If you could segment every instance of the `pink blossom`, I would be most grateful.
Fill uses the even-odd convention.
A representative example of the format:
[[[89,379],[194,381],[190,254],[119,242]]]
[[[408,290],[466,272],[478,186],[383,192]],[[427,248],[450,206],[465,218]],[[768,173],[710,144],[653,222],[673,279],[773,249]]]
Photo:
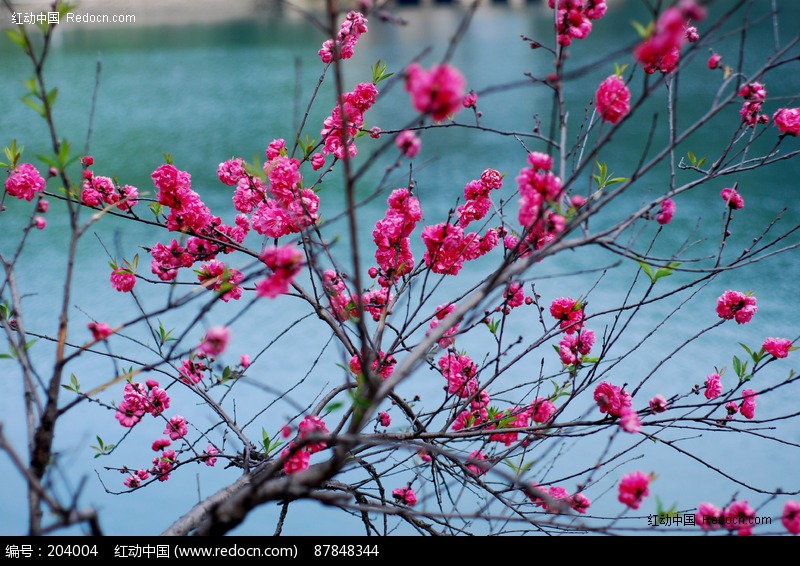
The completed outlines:
[[[737,191],[735,187],[733,188],[723,188],[720,194],[723,199],[726,203],[728,207],[735,210],[743,208],[745,204],[743,198]]]
[[[101,322],[97,322],[91,321],[87,326],[91,332],[95,341],[103,340],[113,334],[113,329],[105,323]]]
[[[468,456],[466,462],[468,470],[477,476],[484,475],[488,470],[488,464],[486,456],[481,450],[473,450]]]
[[[414,506],[417,502],[417,498],[413,488],[406,486],[394,489],[392,492],[393,497],[399,502],[405,504],[409,506]]]
[[[637,470],[623,476],[619,484],[619,491],[618,500],[622,503],[635,510],[639,508],[644,498],[649,495],[649,484],[653,479],[652,475],[649,475]]]
[[[299,435],[302,440],[306,439],[310,435],[314,436],[321,435],[327,435],[329,432],[322,418],[318,416],[308,415],[303,419],[298,426]],[[319,441],[319,442],[307,444],[305,448],[311,454],[321,451],[327,447],[326,441]]]
[[[741,86],[737,94],[740,97],[746,99],[740,110],[740,114],[743,122],[752,127],[759,123],[767,123],[769,120],[769,116],[765,114],[760,114],[763,103],[766,99],[767,93],[765,86],[759,82],[751,82]]]
[[[800,108],[779,108],[773,115],[773,121],[782,133],[791,135],[796,137],[800,135]]]
[[[720,68],[722,56],[716,53],[712,53],[707,62],[708,68],[712,70]]]
[[[203,372],[207,369],[206,365],[201,362],[190,359],[183,360],[180,369],[179,367],[179,372],[182,376],[181,380],[188,385],[197,384],[203,379]]]
[[[630,112],[630,92],[622,78],[612,74],[601,83],[596,92],[596,96],[597,108],[603,120],[612,124],[616,124]]]
[[[138,476],[134,475],[135,474],[130,474],[123,482],[125,486],[131,489],[134,489],[140,486],[141,482]]]
[[[390,426],[391,422],[391,417],[388,412],[384,411],[380,411],[378,415],[378,421],[381,426],[386,427]]]
[[[727,529],[732,531],[736,530],[738,536],[748,536],[752,534],[752,526],[757,516],[755,511],[745,499],[740,501],[735,501],[723,510],[724,524]]]
[[[559,343],[559,355],[562,362],[565,366],[573,366],[578,365],[583,362],[583,357],[589,354],[592,347],[595,341],[595,332],[589,329],[583,329],[577,332],[565,334]]]
[[[783,525],[791,535],[796,535],[800,534],[800,501],[792,500],[788,500],[784,506],[781,521]]]
[[[414,158],[418,153],[421,147],[421,141],[415,133],[411,130],[402,130],[395,140],[395,144],[400,150],[402,154],[409,158]]]
[[[513,407],[505,411],[501,412],[494,416],[494,423],[487,426],[488,429],[496,429],[501,431],[507,428],[526,428],[530,419],[529,410],[528,408]],[[501,442],[507,446],[510,446],[518,440],[519,432],[499,432],[489,436],[489,440],[497,442]]]
[[[31,202],[37,193],[44,191],[46,182],[42,177],[36,167],[28,163],[23,163],[18,165],[7,179],[5,183],[5,188],[9,195]]]
[[[587,510],[591,505],[591,500],[587,497],[581,492],[579,492],[572,495],[571,501],[570,503],[573,510],[581,514],[585,514]]]
[[[240,285],[244,278],[244,274],[240,271],[227,266],[222,262],[215,259],[204,265],[198,271],[198,281],[209,289],[219,294],[220,298],[223,302],[227,302],[232,299],[236,300],[240,299],[243,293],[243,289]]]
[[[533,422],[539,424],[550,422],[556,410],[555,404],[547,398],[537,397],[533,404],[532,402],[530,415]]]
[[[166,427],[163,432],[169,436],[171,440],[177,440],[184,437],[188,432],[186,420],[183,416],[177,415],[170,418]]]
[[[552,301],[549,311],[554,318],[559,321],[561,330],[569,334],[579,331],[583,327],[585,316],[582,303],[570,297],[561,297]]]
[[[718,373],[714,373],[707,376],[705,383],[706,386],[704,394],[707,399],[713,399],[719,396],[722,392],[721,376]]]
[[[755,296],[737,291],[728,290],[718,298],[717,302],[716,311],[719,317],[728,320],[735,319],[738,324],[743,324],[749,322],[757,311],[757,302]]]
[[[630,408],[632,401],[629,394],[619,387],[606,382],[602,382],[595,387],[594,398],[601,412],[613,417],[621,417],[625,408]]]
[[[292,434],[292,430],[291,426],[287,425],[284,425],[281,429],[281,435],[284,439],[288,439]]]
[[[33,224],[35,228],[39,230],[43,230],[46,226],[47,225],[47,221],[44,217],[40,216],[36,216],[34,219]]]
[[[36,208],[37,212],[41,213],[43,214],[47,212],[49,208],[49,201],[43,198],[40,198],[37,203],[37,207]]]
[[[620,412],[620,418],[619,425],[625,432],[632,433],[638,433],[641,429],[641,424],[638,412],[629,406],[623,406]]]
[[[477,372],[477,367],[468,355],[464,354],[447,353],[438,359],[438,365],[443,376],[447,381],[448,384],[446,389],[448,394],[454,394],[461,398],[465,398],[469,397],[478,391]]]
[[[87,155],[82,157],[81,156],[80,162],[83,166],[88,167],[94,164],[94,160],[92,156],[91,155]]]
[[[662,394],[658,394],[649,401],[650,410],[653,414],[661,413],[666,411],[668,407],[667,401]]]
[[[416,63],[412,63],[406,70],[406,78],[405,87],[411,96],[412,102],[417,111],[430,115],[435,122],[439,122],[458,112],[462,106],[462,101],[464,96],[465,80],[462,74],[455,68],[446,64],[433,66],[430,70],[426,70]]]
[[[395,365],[397,362],[393,355],[386,355],[382,350],[376,355],[373,352],[372,371],[383,379],[388,379],[393,373]],[[361,358],[356,354],[351,357],[349,367],[355,376],[360,376],[362,373]]]
[[[171,441],[166,438],[157,439],[153,442],[151,447],[153,451],[159,451],[171,445]]]
[[[236,186],[242,178],[246,176],[244,161],[240,158],[233,158],[219,164],[217,171],[218,179],[224,184],[230,186]]]
[[[166,391],[156,386],[151,388],[148,396],[147,405],[146,403],[147,412],[154,416],[157,416],[170,407],[171,400]]]
[[[465,95],[462,101],[462,105],[466,108],[473,108],[477,105],[478,95],[471,91]]]
[[[592,21],[602,18],[606,11],[607,7],[604,0],[548,0],[548,4],[551,9],[556,9],[556,28],[558,45],[569,46],[574,39],[584,39],[592,32]]]
[[[123,400],[117,407],[115,413],[115,417],[123,427],[130,428],[137,424],[141,419],[145,412],[143,409],[135,404],[128,402],[127,400]]]
[[[217,460],[217,455],[219,451],[216,447],[209,443],[206,450],[203,455],[203,460],[207,466],[212,467],[216,464]]]
[[[123,268],[116,268],[111,272],[110,280],[113,288],[120,292],[128,292],[132,290],[136,282],[136,277],[129,269]]]
[[[138,188],[127,184],[119,188],[119,192],[120,198],[116,205],[118,209],[125,211],[131,210],[138,202],[139,195]]]
[[[368,21],[361,12],[351,11],[347,15],[345,21],[341,24],[340,29],[335,39],[330,39],[325,41],[318,53],[322,62],[327,64],[336,59],[348,59],[352,57],[354,53],[354,48],[357,43],[360,36],[368,31],[367,25]]]
[[[164,450],[160,456],[153,459],[153,463],[156,468],[156,473],[157,471],[159,481],[163,482],[168,480],[176,462],[176,455],[175,451],[170,449],[171,450]]]
[[[272,270],[272,274],[255,286],[258,297],[265,297],[274,298],[287,292],[292,281],[304,264],[302,251],[291,245],[280,246],[272,246],[265,249],[259,256],[262,262]]]
[[[717,530],[723,522],[723,510],[709,503],[702,503],[698,506],[698,510],[695,515],[695,522],[703,530]]]
[[[672,199],[666,199],[661,202],[661,209],[660,213],[656,216],[656,220],[660,225],[665,225],[670,223],[676,210],[676,205]]]
[[[739,407],[736,402],[732,401],[726,403],[725,408],[727,412],[727,419],[732,419],[732,416],[736,414],[739,410]]]
[[[243,369],[247,369],[251,364],[251,359],[249,355],[247,354],[242,354],[240,358],[240,365],[241,365]]]
[[[321,153],[317,153],[312,156],[311,162],[313,171],[316,171],[322,168],[325,164],[325,155]]]
[[[225,350],[230,339],[230,328],[223,326],[215,326],[209,328],[197,350],[211,357],[216,358]]]
[[[764,351],[777,358],[786,358],[792,348],[792,341],[785,338],[776,338],[770,337],[765,339],[763,346]]]
[[[687,37],[686,29],[688,21],[695,21],[702,20],[705,16],[705,10],[693,0],[686,0],[668,8],[659,16],[651,33],[646,39],[635,48],[634,53],[636,60],[642,64],[646,73],[651,74],[657,71],[667,74],[673,72],[677,67],[680,57],[680,50]]]
[[[743,416],[749,419],[753,419],[755,415],[756,403],[757,395],[755,391],[751,389],[742,390],[743,400],[739,410]]]
[[[455,310],[455,304],[440,305],[436,308],[436,312],[434,318],[430,322],[428,334],[433,330],[451,313]],[[453,345],[460,326],[456,324],[447,330],[437,342],[440,348],[446,349]]]
[[[286,458],[283,467],[285,473],[292,474],[300,472],[308,468],[311,454],[308,451],[300,449],[299,451],[294,443],[290,443],[287,447],[282,450],[281,454],[281,458]]]
[[[560,486],[550,486],[547,490],[548,498],[542,498],[537,502],[537,506],[542,506],[547,513],[558,513],[562,512],[564,503],[572,507],[572,497],[566,489]]]

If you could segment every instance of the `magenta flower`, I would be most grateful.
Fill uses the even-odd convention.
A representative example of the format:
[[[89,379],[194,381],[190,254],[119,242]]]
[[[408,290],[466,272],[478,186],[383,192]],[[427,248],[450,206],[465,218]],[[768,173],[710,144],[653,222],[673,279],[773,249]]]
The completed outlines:
[[[583,305],[570,297],[562,297],[556,299],[552,302],[549,310],[551,315],[560,322],[560,329],[568,334],[578,331],[583,327],[585,315],[583,309]]]
[[[351,11],[347,15],[345,21],[341,24],[340,29],[335,40],[330,39],[325,41],[318,53],[322,62],[329,64],[335,59],[348,59],[352,57],[354,53],[354,49],[360,36],[368,31],[367,25],[368,21],[361,12]]]
[[[393,497],[400,503],[403,503],[409,506],[414,506],[417,502],[417,498],[413,488],[406,486],[394,489],[392,492]]]
[[[292,441],[281,453],[281,457],[286,459],[283,468],[285,473],[292,474],[300,472],[308,468],[310,460],[310,453],[303,449],[297,450],[295,445]]]
[[[784,338],[776,338],[770,337],[765,339],[762,348],[768,353],[777,358],[786,358],[789,352],[792,348],[792,341]]]
[[[380,411],[378,415],[378,420],[380,425],[384,427],[386,427],[390,426],[391,422],[391,417],[388,412],[384,411]]]
[[[631,404],[631,398],[629,394],[619,387],[606,382],[601,382],[595,389],[594,394],[594,398],[601,412],[606,413],[610,416],[615,417],[621,417],[625,408],[630,408]]]
[[[473,108],[477,105],[478,95],[471,91],[465,95],[462,101],[462,105],[466,108]]]
[[[773,121],[782,133],[796,136],[800,135],[800,108],[779,108],[773,115]]]
[[[737,191],[735,187],[733,188],[723,188],[720,194],[723,199],[726,203],[728,207],[735,210],[743,208],[745,204],[743,198]]]
[[[718,373],[714,373],[707,376],[705,383],[706,387],[704,394],[707,399],[713,399],[719,396],[722,392],[721,377]]]
[[[273,246],[265,249],[259,256],[262,262],[272,270],[272,274],[256,285],[256,292],[259,297],[274,298],[282,294],[287,293],[292,281],[304,264],[303,252],[291,245]]]
[[[249,355],[247,354],[242,354],[240,358],[240,365],[241,365],[243,369],[247,369],[251,364],[251,359]]]
[[[662,394],[656,394],[649,402],[651,412],[655,414],[665,412],[668,407],[667,401]]]
[[[644,498],[649,495],[649,484],[653,479],[652,474],[648,475],[640,471],[635,471],[623,476],[619,484],[619,491],[618,500],[622,503],[635,510],[639,508]]]
[[[134,288],[136,281],[135,275],[128,269],[118,267],[113,270],[110,277],[111,284],[114,289],[120,292],[129,292]]]
[[[591,500],[587,497],[581,492],[579,492],[572,495],[571,501],[571,505],[572,509],[580,514],[585,514],[587,509],[591,506]]]
[[[601,83],[596,92],[596,98],[597,108],[603,120],[612,124],[616,124],[629,113],[631,94],[622,78],[612,74]]]
[[[183,416],[177,415],[169,419],[167,426],[163,432],[169,436],[171,440],[177,440],[184,437],[188,432],[186,420]]]
[[[219,451],[216,447],[209,443],[206,450],[203,455],[203,460],[207,466],[212,467],[216,464],[217,460],[217,455]]]
[[[299,435],[301,439],[305,439],[309,434],[316,435],[327,435],[329,432],[322,418],[318,416],[307,415],[298,425]],[[310,443],[306,445],[305,449],[311,454],[321,451],[327,447],[327,443],[324,441],[320,441],[315,443]]]
[[[171,445],[171,441],[166,438],[159,438],[153,442],[151,447],[153,451],[159,451]]]
[[[220,181],[224,184],[230,186],[236,186],[243,177],[246,177],[244,162],[241,158],[233,158],[219,164],[217,174]]]
[[[752,526],[756,517],[756,512],[745,499],[741,501],[735,501],[723,510],[724,524],[727,529],[732,531],[736,529],[738,536],[748,536],[752,534]]]
[[[214,326],[207,330],[202,342],[196,349],[208,356],[216,358],[225,350],[230,339],[230,329],[224,326]]]
[[[716,53],[712,53],[708,60],[707,65],[709,69],[714,70],[721,66],[721,62],[722,56]]]
[[[45,181],[42,177],[39,172],[33,165],[27,163],[23,163],[18,165],[7,179],[5,183],[5,189],[10,195],[30,202],[36,195],[45,189]]]
[[[665,225],[670,223],[673,217],[676,210],[676,205],[672,199],[666,199],[661,202],[661,209],[659,213],[656,217],[656,221],[661,225]]]
[[[87,326],[91,332],[95,341],[103,340],[113,334],[113,329],[105,323],[101,322],[93,322],[89,322]]]
[[[556,410],[555,404],[547,398],[539,397],[531,405],[530,409],[531,420],[535,423],[539,424],[544,423],[548,423],[552,418]]]
[[[402,130],[395,140],[395,144],[400,150],[402,154],[411,159],[415,157],[421,148],[421,141],[417,135],[411,130]]]
[[[412,63],[406,70],[406,78],[405,87],[411,96],[412,102],[417,111],[430,115],[435,122],[439,122],[456,113],[462,108],[465,86],[465,79],[458,69],[446,64],[433,66],[430,70],[426,70],[416,63]]]
[[[698,510],[695,515],[695,523],[703,530],[717,530],[723,522],[723,510],[709,503],[702,503],[698,506]]]
[[[800,534],[800,502],[794,500],[790,500],[785,503],[781,520],[782,523],[789,533],[796,535]]]
[[[488,465],[486,455],[480,450],[474,450],[469,455],[466,462],[468,470],[477,476],[480,476],[486,473],[488,469]]]
[[[642,64],[646,73],[651,74],[657,71],[665,74],[672,73],[677,67],[680,57],[680,50],[683,44],[687,40],[686,31],[687,22],[702,20],[705,16],[705,9],[692,0],[687,0],[674,6],[667,8],[659,17],[651,34],[635,48],[634,55],[637,61]]]
[[[145,412],[142,408],[124,399],[117,407],[115,413],[115,417],[121,425],[127,428],[130,428],[137,424],[141,419]]]
[[[749,322],[757,311],[757,304],[756,297],[748,294],[737,291],[728,290],[718,298],[717,303],[716,311],[719,317],[725,319],[735,319],[738,324],[743,324]]]
[[[629,406],[625,406],[621,409],[619,425],[625,432],[632,433],[638,433],[641,429],[641,424],[638,412]]]
[[[743,400],[739,410],[739,412],[748,419],[753,419],[755,415],[757,393],[751,389],[742,390]]]

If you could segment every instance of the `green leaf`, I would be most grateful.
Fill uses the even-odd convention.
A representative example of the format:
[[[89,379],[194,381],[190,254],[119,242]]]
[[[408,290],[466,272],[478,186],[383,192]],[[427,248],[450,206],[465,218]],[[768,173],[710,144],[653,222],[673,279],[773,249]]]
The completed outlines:
[[[637,259],[637,262],[645,273],[647,274],[650,279],[654,282],[653,276],[654,277],[651,267],[643,261],[638,261]]]
[[[10,30],[6,30],[7,34],[13,43],[14,43],[24,51],[28,52],[28,42],[26,37],[23,32],[22,28],[15,28]]]
[[[157,202],[153,202],[148,205],[149,208],[153,213],[157,220],[162,210],[162,205]]]
[[[53,87],[55,88],[51,89],[46,98],[48,103],[51,108],[54,104],[58,94],[58,90],[57,87]]]
[[[339,401],[331,403],[325,407],[325,411],[329,413],[337,410],[343,407],[345,403],[341,402],[337,402]]]
[[[30,107],[40,115],[40,116],[45,117],[45,112],[41,105],[36,102],[32,100],[26,96],[21,99],[23,103],[24,103]]]
[[[631,24],[642,39],[645,39],[651,36],[654,29],[654,22],[651,21],[649,25],[645,27],[637,21],[633,20]]]
[[[733,368],[736,375],[741,378],[743,374],[743,369],[741,360],[736,356],[734,356],[733,359]]]

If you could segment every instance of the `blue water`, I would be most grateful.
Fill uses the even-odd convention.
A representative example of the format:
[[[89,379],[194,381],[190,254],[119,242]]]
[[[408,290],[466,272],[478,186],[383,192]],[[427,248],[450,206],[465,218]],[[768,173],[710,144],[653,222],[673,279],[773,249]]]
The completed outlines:
[[[47,71],[49,86],[59,86],[56,125],[77,149],[86,143],[96,69],[101,67],[89,152],[95,157],[95,171],[152,192],[151,173],[169,152],[178,167],[191,173],[194,187],[215,212],[229,210],[230,190],[216,180],[216,164],[232,156],[263,159],[263,149],[275,137],[291,140],[322,67],[316,54],[324,36],[307,21],[274,11],[243,21],[222,21],[215,25],[88,27],[58,32]],[[757,347],[766,336],[797,337],[798,325],[790,314],[798,274],[796,250],[716,278],[608,376],[614,383],[635,386],[658,365],[660,369],[635,398],[639,407],[655,393],[684,393],[717,367],[728,366],[727,380],[732,379],[731,356],[744,354],[737,342]],[[138,427],[124,440],[111,411],[94,406],[71,411],[59,423],[57,460],[71,489],[85,479],[80,504],[96,506],[107,534],[155,534],[167,527],[198,500],[234,480],[233,470],[180,469],[171,480],[133,494],[115,495],[124,477],[103,467],[146,466],[152,456],[148,443],[162,432],[154,421]],[[551,71],[545,50],[531,50],[519,35],[547,38],[550,11],[536,4],[522,8],[482,6],[452,59],[480,96],[481,126],[530,133],[534,116],[549,123],[549,96],[544,88],[512,87],[528,72],[540,78]],[[257,438],[262,427],[271,435],[307,407],[283,403],[261,414],[277,395],[301,381],[291,398],[308,405],[343,378],[337,363],[347,363],[341,352],[330,345],[316,358],[329,336],[313,317],[301,321],[263,353],[225,407]],[[722,216],[718,191],[737,180],[748,206],[736,215],[727,253],[736,254],[768,225],[781,207],[790,206],[774,231],[797,225],[800,215],[789,197],[800,172],[796,159],[771,168],[718,181],[677,198],[678,214],[656,242],[656,252],[668,256],[686,241],[694,244],[689,254],[699,258],[715,252]],[[414,174],[427,223],[440,222],[468,181],[490,166],[506,174],[505,199],[526,156],[516,138],[467,130],[442,129],[423,132],[423,151],[415,161]],[[588,492],[595,516],[616,516],[620,510],[613,484],[622,473],[638,467],[659,474],[650,499],[626,526],[644,528],[658,496],[665,505],[693,511],[701,500],[723,506],[732,496],[749,497],[754,506],[768,498],[751,493],[665,445],[646,442],[635,447]],[[137,314],[135,306],[108,286],[108,259],[141,257],[140,272],[148,273],[148,254],[137,246],[169,241],[167,234],[117,222],[99,222],[82,242],[70,309],[74,340],[88,340],[85,324],[94,318],[116,324]],[[392,26],[373,18],[344,74],[346,88],[370,78],[369,67],[380,58],[396,73],[421,54],[426,65],[441,59],[463,13],[460,7],[399,10],[408,25]],[[678,445],[687,451],[701,446],[709,464],[761,489],[797,491],[798,448],[745,435],[678,430],[666,438],[686,438]],[[590,295],[590,315],[615,307],[630,284],[636,266],[627,261],[600,277],[597,269],[615,264],[612,254],[595,249],[549,259],[530,272],[545,304],[559,295]],[[68,225],[54,202],[46,231],[33,233],[17,277],[26,290],[26,329],[50,336],[56,332],[55,308]],[[595,55],[633,43],[630,20],[647,18],[639,2],[616,2],[586,42],[576,42],[568,65],[595,62],[568,94],[572,139],[599,81],[612,72],[614,62],[631,62],[627,50],[600,62]],[[25,62],[3,35],[0,46],[0,143],[16,138],[29,158],[47,151],[46,126],[17,100],[26,92],[19,81],[30,74]],[[297,299],[216,308],[204,323],[232,321],[241,308],[249,311],[234,322],[229,364],[245,352],[254,357],[272,338],[308,312]],[[312,503],[294,503],[285,521],[284,534],[362,534],[361,519]],[[715,324],[714,300],[727,288],[755,291],[760,309],[752,324],[727,324],[694,342],[676,356],[668,356],[698,329]],[[605,445],[598,436],[559,442],[560,458],[552,469],[534,466],[531,479],[546,482],[591,465]],[[7,386],[0,402],[3,431],[21,454],[25,451],[21,388],[13,362],[0,361]],[[638,163],[650,122],[632,119],[614,137],[614,151],[601,154],[613,172],[622,176]],[[25,488],[7,458],[0,458],[0,469],[7,483],[0,504],[0,534],[24,534]],[[389,130],[403,128],[415,116],[400,83],[385,82],[379,103],[367,116],[368,123]],[[704,70],[705,51],[692,60],[700,80],[680,82],[679,110],[698,116],[720,77]],[[648,175],[597,220],[602,223],[668,190],[664,167]],[[126,364],[82,357],[69,367],[86,390],[112,378]],[[616,352],[627,351],[674,308],[673,302],[652,306],[632,321]],[[409,398],[419,395],[433,406],[442,400],[441,376],[421,370],[398,390]],[[559,369],[550,346],[504,375],[501,391],[538,374],[541,359],[550,373]],[[715,121],[709,136],[696,138],[684,148],[700,156],[712,153],[728,140],[716,134],[739,119],[734,105]],[[800,91],[800,74],[781,70],[765,80],[774,106],[798,104],[782,97]],[[432,299],[430,308],[479,279],[493,263],[483,258],[456,280],[448,277]],[[279,508],[269,504],[256,511],[234,534],[273,534]],[[797,388],[758,400],[758,417],[789,413],[800,400]],[[324,220],[345,207],[339,177],[328,176],[320,187]],[[744,69],[753,73],[761,49],[771,48],[772,28],[764,25],[748,37]],[[214,425],[213,415],[194,405],[194,399],[174,389],[173,402],[200,429]],[[383,196],[363,208],[362,257],[371,258],[370,232],[386,206]],[[15,202],[4,215],[3,254],[29,213],[24,204]],[[314,138],[335,97],[327,82],[311,112],[306,132]],[[509,316],[508,336],[535,334],[538,320],[531,308]],[[759,387],[782,380],[793,366],[791,358],[771,365]],[[325,227],[327,235],[342,237],[335,252],[349,256],[345,223],[336,220]],[[196,303],[160,318],[167,328],[178,327],[196,312]],[[111,457],[92,459],[96,434],[121,446]],[[405,484],[416,471],[406,460],[387,479],[387,487]],[[766,433],[800,444],[798,428],[791,420]],[[486,348],[486,333],[458,341],[476,359]],[[40,339],[34,357],[45,376],[53,348]],[[368,196],[383,176],[379,165],[359,185],[359,196]],[[356,165],[363,162],[379,143],[363,137]],[[678,274],[659,282],[658,290],[676,289],[688,276]],[[383,188],[406,186],[408,170],[393,173]],[[613,321],[613,312],[591,322],[599,337]],[[618,438],[611,452],[619,453],[641,438]],[[738,45],[733,37],[723,45],[725,57],[737,58]],[[799,21],[798,4],[789,2],[785,22]],[[164,297],[141,294],[145,307],[156,308]],[[186,335],[187,349],[200,338],[202,324]],[[147,351],[130,341],[128,354],[148,357]],[[758,511],[775,517],[779,498]],[[798,150],[796,139],[785,139],[781,151]],[[108,390],[105,402],[121,397],[120,386]],[[653,225],[641,227],[641,243],[653,235]],[[577,413],[592,406],[589,399],[573,407]],[[526,140],[531,150],[545,150],[541,142]],[[140,327],[130,337],[147,339]],[[560,483],[573,491],[575,479]]]

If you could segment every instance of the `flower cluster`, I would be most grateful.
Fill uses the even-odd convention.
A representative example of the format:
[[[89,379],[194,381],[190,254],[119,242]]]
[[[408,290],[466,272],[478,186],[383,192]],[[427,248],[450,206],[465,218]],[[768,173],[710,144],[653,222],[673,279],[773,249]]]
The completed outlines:
[[[30,202],[35,197],[37,193],[44,191],[46,183],[35,166],[27,163],[23,163],[18,165],[6,180],[5,187],[7,193],[19,199],[23,199]]]
[[[225,349],[230,339],[230,328],[223,326],[214,326],[207,330],[203,339],[197,350],[207,356],[214,358],[218,357]]]
[[[417,497],[412,487],[406,486],[402,486],[404,487],[394,489],[392,492],[393,497],[400,503],[410,506],[414,506],[417,502]]]
[[[455,310],[455,304],[450,303],[446,305],[439,305],[436,309],[435,315],[430,322],[428,333],[436,328],[440,323],[443,320]],[[447,330],[437,342],[439,346],[444,349],[448,348],[455,343],[455,337],[459,330],[459,324],[455,324]]]
[[[676,69],[680,59],[680,51],[682,46],[687,39],[686,29],[689,21],[699,21],[705,18],[705,9],[692,0],[683,0],[676,5],[667,8],[658,18],[651,34],[634,49],[634,56],[648,74],[652,74],[658,71],[665,74],[672,73]]]
[[[337,59],[348,59],[353,56],[355,46],[360,36],[368,31],[367,25],[368,21],[362,13],[354,11],[350,11],[346,16],[345,21],[341,24],[340,29],[335,40],[331,39],[325,41],[318,53],[322,62],[328,64]]]
[[[629,90],[623,79],[616,75],[611,75],[601,82],[596,92],[596,99],[597,109],[600,115],[603,120],[612,124],[616,124],[629,113],[631,95]]]
[[[476,232],[465,233],[464,229],[458,225],[446,223],[424,226],[421,237],[426,247],[424,258],[426,265],[435,273],[453,275],[457,275],[463,267],[464,261],[471,261],[483,256],[494,248],[499,241],[497,229],[491,228],[482,236]]]
[[[721,196],[726,203],[729,208],[733,210],[737,210],[743,208],[745,204],[743,198],[737,191],[736,186],[731,188],[724,188],[720,193]]]
[[[262,251],[259,258],[272,272],[269,276],[256,285],[256,292],[259,297],[274,298],[287,292],[294,278],[304,265],[304,257],[302,251],[291,245],[271,246]]]
[[[430,70],[426,70],[416,63],[412,63],[406,70],[405,90],[410,94],[413,105],[417,111],[430,115],[435,122],[441,122],[449,116],[455,115],[462,107],[462,102],[464,98],[466,81],[458,69],[446,64],[432,66]]]
[[[504,242],[505,247],[524,257],[533,251],[542,247],[564,229],[565,218],[546,206],[556,203],[563,194],[562,180],[551,171],[553,163],[552,156],[538,152],[533,152],[528,155],[527,161],[530,166],[522,169],[516,179],[520,196],[518,218],[523,230],[524,237],[520,239],[510,234],[505,237]]]
[[[244,278],[244,274],[240,271],[227,266],[222,262],[215,259],[201,266],[197,273],[199,282],[210,290],[217,293],[222,301],[227,302],[232,299],[237,300],[241,298],[243,290],[240,284]]]
[[[757,311],[757,302],[755,296],[737,291],[727,290],[717,300],[716,312],[720,318],[729,320],[734,319],[739,324],[743,324],[749,322]]]
[[[656,217],[656,221],[661,225],[665,225],[671,222],[677,207],[675,203],[672,199],[667,198],[662,201],[660,205],[660,211]]]
[[[773,115],[773,122],[778,128],[780,132],[797,137],[800,136],[800,108],[779,108]]]
[[[381,349],[376,356],[373,352],[373,360],[371,366],[373,373],[385,380],[389,378],[392,374],[397,361],[394,356],[385,354]],[[354,354],[351,358],[349,363],[349,367],[352,373],[357,376],[363,375],[363,368],[362,363],[363,355]]]
[[[387,199],[388,207],[383,219],[377,221],[372,236],[377,248],[375,254],[378,267],[370,270],[370,277],[378,277],[378,283],[382,286],[387,287],[393,285],[399,277],[411,272],[414,266],[414,260],[410,244],[410,236],[422,216],[420,205],[418,199],[412,195],[410,190],[406,188],[400,188],[393,191]]]
[[[618,488],[618,500],[622,503],[635,510],[639,508],[644,498],[649,495],[649,484],[654,479],[652,474],[646,474],[638,470],[622,476]]]
[[[705,502],[700,504],[695,515],[695,522],[702,529],[708,531],[716,530],[723,527],[730,531],[736,531],[739,536],[750,536],[752,532],[756,517],[756,512],[746,500],[736,500],[726,507],[722,509],[710,503]]]
[[[768,353],[776,358],[787,358],[789,351],[796,349],[792,344],[791,339],[770,337],[765,339],[762,347],[765,352]]]
[[[548,4],[551,9],[556,9],[556,28],[558,45],[569,46],[573,39],[584,39],[592,32],[592,21],[602,18],[607,8],[605,0],[548,0]]]
[[[548,514],[560,513],[569,508],[581,514],[585,514],[587,509],[591,506],[591,502],[581,491],[571,495],[565,488],[558,486],[551,486],[546,488],[534,483],[530,483],[530,491],[526,491],[527,497],[538,507],[542,507]]]
[[[123,400],[116,406],[115,417],[123,427],[131,428],[141,421],[145,414],[150,414],[155,417],[159,415],[170,406],[170,399],[165,390],[160,388],[157,381],[148,378],[145,386],[137,382],[126,382],[123,391]]]
[[[492,207],[492,202],[489,195],[491,190],[495,190],[502,187],[503,175],[494,169],[486,169],[481,175],[480,179],[471,181],[464,187],[465,204],[459,206],[456,212],[459,226],[465,228],[472,222],[484,218]]]
[[[296,473],[307,469],[309,464],[311,455],[327,448],[327,443],[324,439],[299,445],[293,441],[288,444],[281,453],[281,458],[285,458],[283,470],[288,474]],[[317,416],[307,415],[298,426],[298,435],[300,441],[312,440],[314,436],[330,434],[322,418]]]
[[[373,83],[359,83],[353,91],[343,94],[339,103],[335,105],[330,115],[323,122],[323,127],[320,133],[323,140],[323,154],[327,155],[332,154],[339,159],[344,159],[345,153],[351,158],[358,154],[355,139],[360,129],[364,124],[364,113],[370,109],[377,99],[378,91]]]
[[[765,124],[769,122],[769,115],[761,113],[764,100],[766,99],[767,93],[765,86],[759,82],[751,82],[741,86],[737,94],[745,100],[740,110],[740,114],[744,123],[751,127],[757,124]]]
[[[118,209],[125,211],[129,210],[138,203],[139,193],[136,187],[129,185],[125,185],[121,187],[117,187],[111,178],[103,176],[93,176],[91,170],[84,170],[84,181],[82,187],[81,200],[88,206],[98,206],[104,203],[111,205],[116,205]]]
[[[624,389],[607,382],[602,382],[595,388],[594,395],[594,399],[602,413],[606,413],[612,417],[618,417],[620,426],[625,432],[634,433],[639,432],[641,425],[639,416],[637,411],[632,408],[632,398]]]
[[[448,394],[455,395],[461,398],[467,398],[477,393],[479,386],[477,378],[478,368],[467,354],[448,353],[439,358],[438,363],[442,375],[447,381],[447,385],[446,390]]]

